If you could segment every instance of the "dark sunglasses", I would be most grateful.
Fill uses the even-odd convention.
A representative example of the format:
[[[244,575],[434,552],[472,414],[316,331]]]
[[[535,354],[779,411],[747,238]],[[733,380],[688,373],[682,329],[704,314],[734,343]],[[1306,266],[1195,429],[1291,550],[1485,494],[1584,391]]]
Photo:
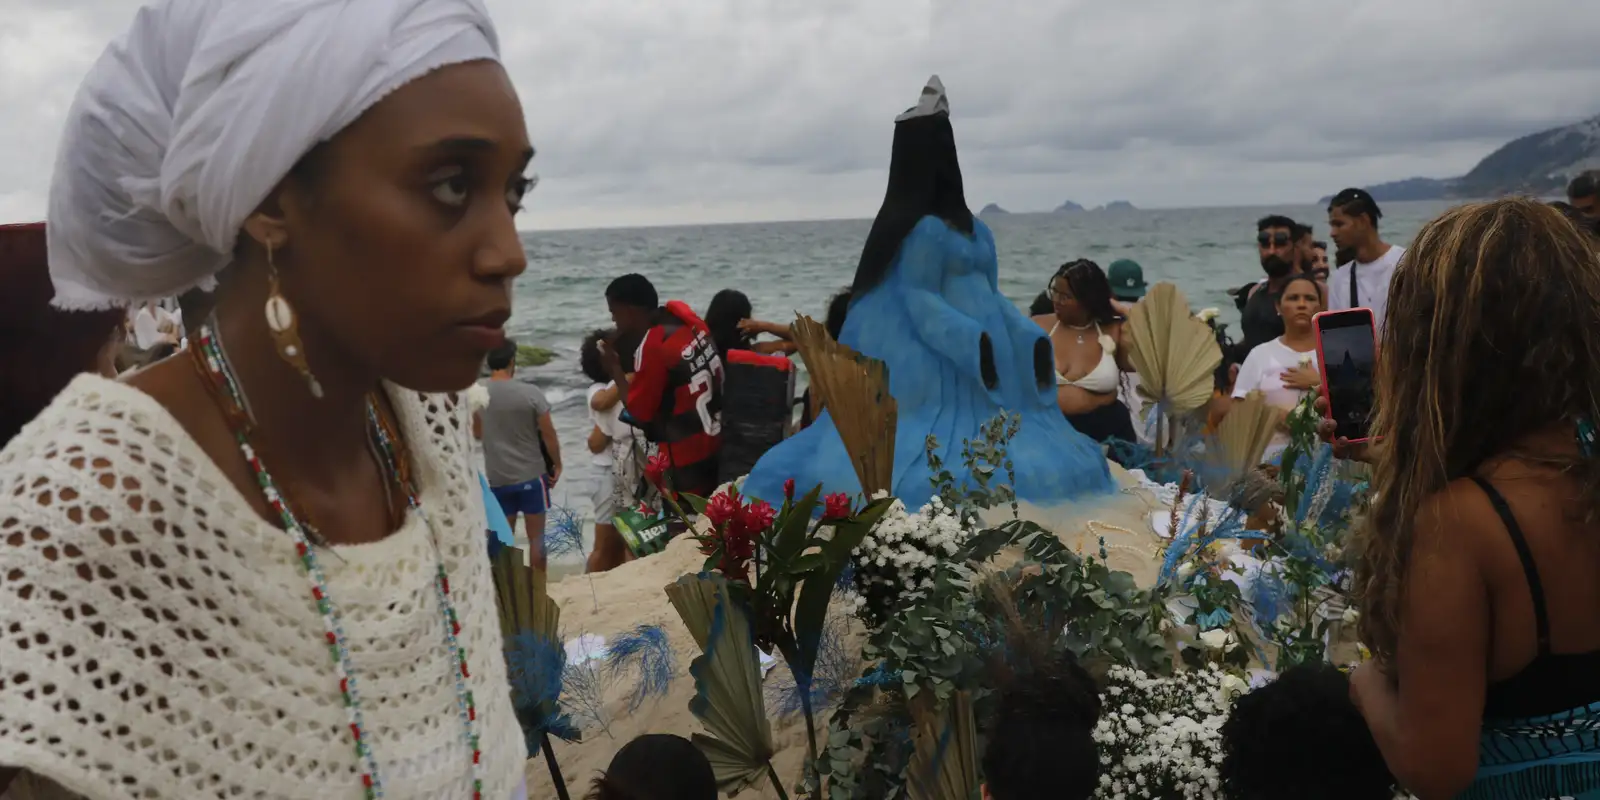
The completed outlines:
[[[1258,235],[1257,239],[1258,245],[1262,247],[1275,246],[1286,246],[1290,241],[1290,234],[1282,232],[1274,234],[1263,232]]]

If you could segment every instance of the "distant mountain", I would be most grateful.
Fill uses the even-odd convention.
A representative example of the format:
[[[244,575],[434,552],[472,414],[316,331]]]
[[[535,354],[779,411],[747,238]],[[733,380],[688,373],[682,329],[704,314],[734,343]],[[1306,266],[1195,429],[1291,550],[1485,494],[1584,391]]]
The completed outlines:
[[[1054,210],[1059,213],[1081,212],[1086,210],[1084,207],[1071,200],[1067,200]]]
[[[1135,206],[1127,201],[1120,200],[1112,201],[1104,206],[1099,210],[1108,211],[1126,211],[1137,210]]]
[[[1418,177],[1366,187],[1377,201],[1386,201],[1488,198],[1516,194],[1539,196],[1562,194],[1568,181],[1583,170],[1600,168],[1600,115],[1580,122],[1521,137],[1502,146],[1483,159],[1470,172],[1456,178],[1438,179]],[[1331,196],[1322,199],[1322,204],[1331,200]]]
[[[979,216],[1005,215],[1011,213],[996,204],[990,203],[979,212]]]

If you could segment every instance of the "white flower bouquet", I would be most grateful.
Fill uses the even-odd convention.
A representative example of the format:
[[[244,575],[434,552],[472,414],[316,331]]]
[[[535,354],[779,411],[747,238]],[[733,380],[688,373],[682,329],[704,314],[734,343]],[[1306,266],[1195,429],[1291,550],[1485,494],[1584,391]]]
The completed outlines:
[[[1240,680],[1228,681],[1228,674],[1212,667],[1159,678],[1127,667],[1111,667],[1102,699],[1104,710],[1094,732],[1103,768],[1095,797],[1110,800],[1166,800],[1170,798],[1221,799],[1222,795],[1218,767],[1222,757],[1220,730],[1228,715],[1232,696],[1241,690]]]
[[[935,497],[918,512],[912,513],[897,499],[853,552],[853,612],[873,629],[906,605],[924,597],[934,586],[935,570],[940,561],[952,558],[973,533],[963,522],[958,512]]]

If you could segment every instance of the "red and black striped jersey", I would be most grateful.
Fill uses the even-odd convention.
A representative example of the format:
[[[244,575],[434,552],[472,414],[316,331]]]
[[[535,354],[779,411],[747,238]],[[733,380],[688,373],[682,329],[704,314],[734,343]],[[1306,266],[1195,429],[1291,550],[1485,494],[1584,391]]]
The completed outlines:
[[[648,438],[659,443],[671,463],[674,475],[673,489],[697,494],[715,489],[716,457],[721,446],[723,379],[724,368],[705,323],[682,301],[670,301],[660,310],[657,324],[649,330],[636,355],[635,375],[629,389],[626,406],[631,416],[642,426]],[[711,486],[703,485],[708,474]]]

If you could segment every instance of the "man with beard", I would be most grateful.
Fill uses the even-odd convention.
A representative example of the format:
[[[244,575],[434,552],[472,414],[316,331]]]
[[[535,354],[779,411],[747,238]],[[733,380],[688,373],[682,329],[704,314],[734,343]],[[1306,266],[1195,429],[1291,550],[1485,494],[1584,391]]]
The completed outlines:
[[[1379,237],[1378,222],[1382,216],[1380,209],[1369,193],[1359,188],[1348,188],[1335,195],[1328,208],[1331,234],[1340,254],[1348,252],[1351,257],[1336,269],[1329,279],[1328,308],[1333,311],[1365,307],[1372,311],[1374,323],[1380,334],[1384,325],[1390,280],[1405,248],[1386,243]]]
[[[1312,258],[1308,271],[1322,283],[1326,283],[1331,271],[1327,241],[1317,240],[1312,242]]]
[[[1270,215],[1259,219],[1257,241],[1260,263],[1266,278],[1245,289],[1241,289],[1236,297],[1241,313],[1241,330],[1243,339],[1238,346],[1239,360],[1254,347],[1283,335],[1283,323],[1277,312],[1277,306],[1283,287],[1291,277],[1298,273],[1298,246],[1296,238],[1301,227],[1290,218],[1280,215]]]

